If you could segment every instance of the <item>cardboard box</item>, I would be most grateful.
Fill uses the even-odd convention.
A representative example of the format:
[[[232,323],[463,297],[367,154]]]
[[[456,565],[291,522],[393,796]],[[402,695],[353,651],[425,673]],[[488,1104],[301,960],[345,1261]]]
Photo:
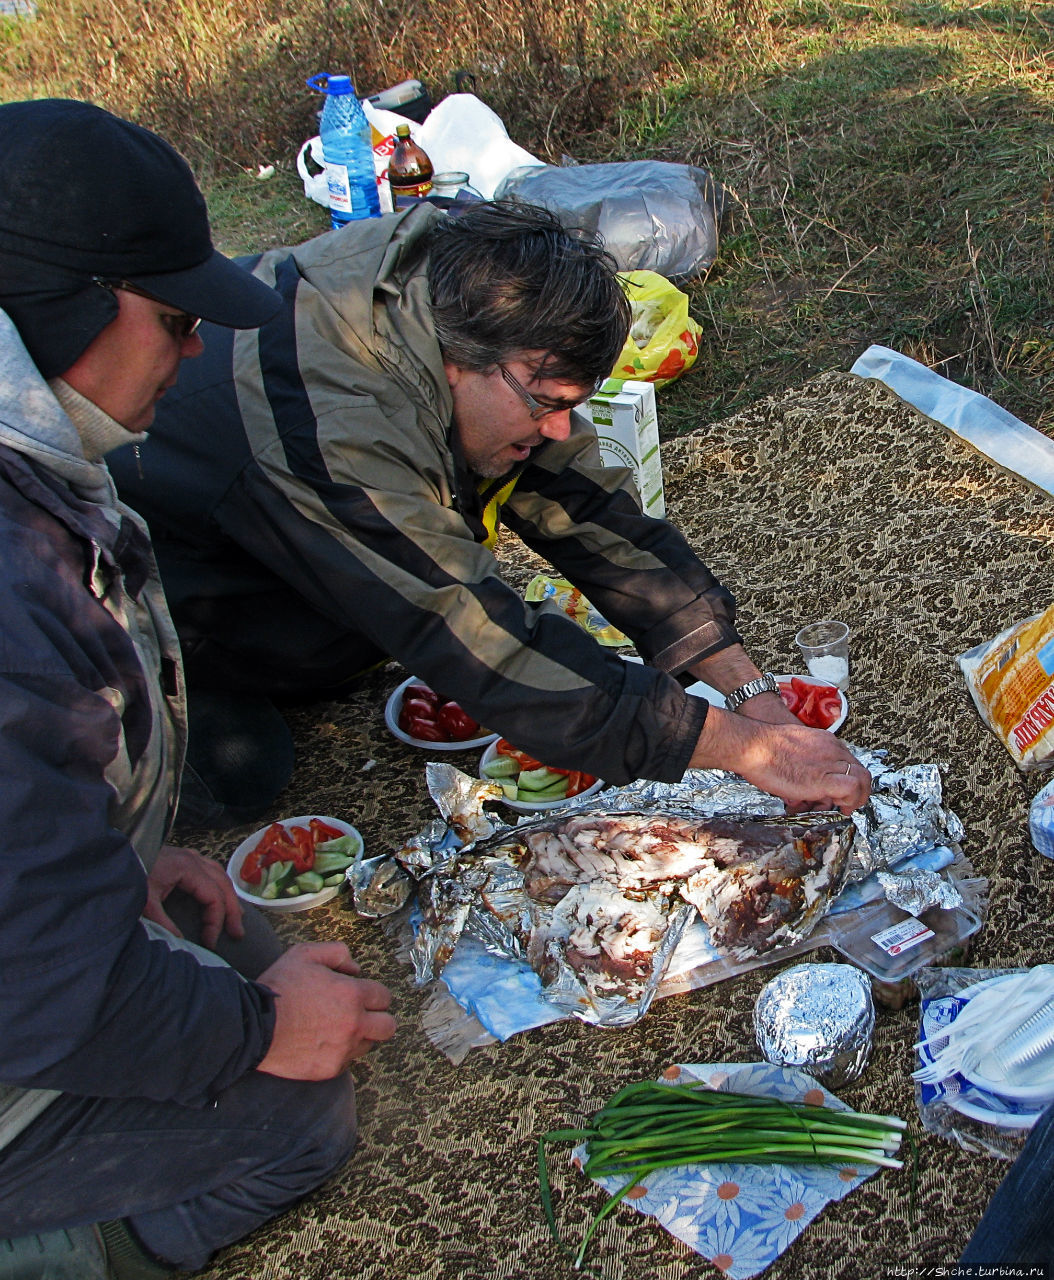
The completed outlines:
[[[595,428],[602,460],[606,466],[630,467],[646,514],[656,517],[665,516],[665,508],[654,385],[647,382],[608,379],[594,396],[573,411],[575,421]]]

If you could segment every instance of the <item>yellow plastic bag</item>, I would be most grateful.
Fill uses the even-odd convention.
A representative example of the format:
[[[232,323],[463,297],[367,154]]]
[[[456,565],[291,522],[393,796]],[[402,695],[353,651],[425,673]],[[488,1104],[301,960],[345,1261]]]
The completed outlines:
[[[631,306],[633,317],[629,336],[612,374],[614,378],[653,382],[659,389],[690,369],[697,357],[701,326],[688,315],[688,296],[659,274],[651,271],[640,270],[621,273],[620,277]]]
[[[525,592],[525,598],[529,603],[551,599],[602,645],[616,647],[629,645],[630,641],[623,633],[609,623],[568,580],[539,574],[529,583]]]
[[[1007,749],[1020,769],[1025,771],[1054,768],[1054,608],[1053,604],[1041,614],[1024,620],[1007,629],[990,641],[959,655],[958,660],[970,693],[982,718]]]

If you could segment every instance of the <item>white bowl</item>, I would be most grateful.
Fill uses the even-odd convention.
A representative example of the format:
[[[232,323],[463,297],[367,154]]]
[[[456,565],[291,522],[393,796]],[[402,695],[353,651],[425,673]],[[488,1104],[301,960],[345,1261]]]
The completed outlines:
[[[593,795],[605,785],[603,779],[597,779],[593,785],[580,792],[574,797],[534,802],[515,801],[503,798],[501,802],[513,809],[526,813],[530,813],[556,809],[582,797]],[[482,754],[477,775],[484,781],[499,781],[487,778],[483,771],[484,766],[494,760],[498,754],[496,744],[492,742]]]
[[[227,873],[239,898],[260,908],[284,912],[303,911],[332,899],[340,892],[341,885],[328,886],[314,894],[303,894],[289,898],[265,899],[253,894],[241,879],[239,873],[244,860],[257,845],[272,824],[268,824],[241,842],[230,857],[227,866]],[[361,841],[361,836],[357,829],[344,821],[322,815],[302,815],[280,820],[280,824],[287,830],[308,825],[313,816],[346,834],[357,837]]]
[[[410,677],[399,685],[393,692],[386,703],[384,714],[387,727],[396,738],[405,743],[424,749],[438,751],[460,751],[477,749],[497,740],[500,734],[492,733],[461,741],[439,742],[419,739],[409,735],[399,727],[398,720],[405,691],[412,685],[421,685],[428,688],[425,682],[414,677]]]

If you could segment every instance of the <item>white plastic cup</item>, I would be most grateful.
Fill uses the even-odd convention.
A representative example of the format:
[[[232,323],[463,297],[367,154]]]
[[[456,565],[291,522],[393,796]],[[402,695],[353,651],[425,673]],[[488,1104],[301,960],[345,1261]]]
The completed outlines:
[[[809,675],[829,682],[843,692],[849,688],[849,656],[848,649],[849,627],[844,622],[833,620],[823,620],[805,626],[797,632],[795,639],[806,665]]]

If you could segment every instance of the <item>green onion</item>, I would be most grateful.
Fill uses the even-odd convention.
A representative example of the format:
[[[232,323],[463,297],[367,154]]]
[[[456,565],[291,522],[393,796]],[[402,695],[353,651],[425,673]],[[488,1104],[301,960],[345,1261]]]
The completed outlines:
[[[704,1085],[667,1085],[645,1080],[622,1088],[594,1117],[590,1127],[552,1130],[538,1140],[538,1165],[542,1204],[553,1239],[560,1243],[552,1202],[545,1144],[555,1142],[586,1143],[583,1171],[590,1176],[626,1179],[593,1218],[573,1259],[578,1270],[595,1229],[633,1187],[658,1169],[701,1163],[809,1163],[870,1164],[899,1170],[903,1162],[894,1158],[906,1125],[897,1117],[837,1111],[825,1107],[796,1104],[773,1098],[712,1090]]]

